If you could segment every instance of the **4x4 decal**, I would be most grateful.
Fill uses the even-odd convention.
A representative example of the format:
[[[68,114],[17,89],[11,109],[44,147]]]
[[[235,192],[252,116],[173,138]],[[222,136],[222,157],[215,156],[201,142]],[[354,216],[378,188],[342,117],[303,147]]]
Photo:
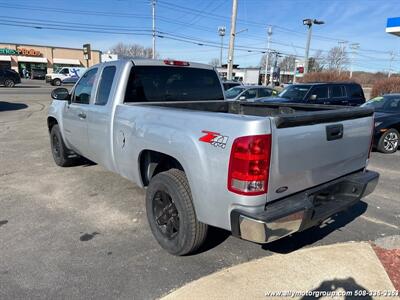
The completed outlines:
[[[216,147],[221,147],[223,150],[226,146],[226,144],[228,140],[228,136],[224,136],[219,133],[215,132],[207,131],[201,131],[206,134],[198,139],[200,141],[211,144],[212,145]]]

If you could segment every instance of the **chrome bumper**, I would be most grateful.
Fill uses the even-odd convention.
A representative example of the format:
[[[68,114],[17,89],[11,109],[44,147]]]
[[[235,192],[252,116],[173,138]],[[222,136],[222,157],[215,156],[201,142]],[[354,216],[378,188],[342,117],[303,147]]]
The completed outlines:
[[[353,205],[362,198],[373,192],[378,182],[379,174],[375,172],[367,171],[362,171],[335,180],[319,186],[276,201],[266,206],[265,211],[257,214],[252,214],[236,209],[231,212],[231,220],[232,234],[243,239],[259,243],[268,243],[289,235],[295,232],[302,231],[318,224],[336,213],[341,211]]]

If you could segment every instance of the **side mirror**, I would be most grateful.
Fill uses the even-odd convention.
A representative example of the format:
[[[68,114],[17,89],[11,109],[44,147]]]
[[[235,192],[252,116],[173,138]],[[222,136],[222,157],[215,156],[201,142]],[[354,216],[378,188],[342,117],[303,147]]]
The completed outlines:
[[[241,96],[240,95],[239,100],[244,101],[242,100],[246,100],[246,97],[245,96]]]
[[[309,99],[310,100],[315,101],[317,99],[317,95],[313,94],[315,95],[311,95]]]
[[[52,99],[57,100],[70,100],[70,95],[68,89],[61,87],[59,88],[57,88],[52,91],[51,94]]]

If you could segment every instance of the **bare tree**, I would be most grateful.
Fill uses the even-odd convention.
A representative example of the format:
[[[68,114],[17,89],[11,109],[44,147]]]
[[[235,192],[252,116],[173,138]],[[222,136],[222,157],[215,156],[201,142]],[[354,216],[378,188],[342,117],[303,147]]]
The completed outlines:
[[[344,69],[345,67],[349,62],[348,56],[346,52],[344,47],[335,46],[328,53],[326,57],[326,62],[328,69],[332,70],[336,70],[340,71]]]
[[[266,69],[265,68],[266,63],[266,59],[267,55],[265,54],[264,54],[261,59],[259,65],[262,70]],[[274,56],[271,52],[268,58],[268,66],[271,67],[274,61]]]
[[[323,57],[322,50],[317,50],[312,57],[309,58],[309,64],[308,68],[309,72],[320,72],[324,69],[325,65],[325,58]]]
[[[138,44],[125,44],[121,42],[120,42],[110,49],[111,52],[117,54],[119,58],[152,58],[152,48],[148,47],[144,47]],[[156,54],[156,57],[158,57],[158,54]]]
[[[218,58],[214,58],[210,60],[209,64],[213,66],[214,67],[218,67],[220,64],[220,62]]]
[[[295,56],[291,55],[287,56],[286,56],[280,61],[279,66],[283,71],[293,71],[295,67]]]

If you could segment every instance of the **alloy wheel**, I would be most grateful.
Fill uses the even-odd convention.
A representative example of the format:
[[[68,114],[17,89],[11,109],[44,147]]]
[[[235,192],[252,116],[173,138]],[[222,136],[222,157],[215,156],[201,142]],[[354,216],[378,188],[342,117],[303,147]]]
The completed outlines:
[[[398,145],[399,138],[397,134],[394,132],[390,132],[385,136],[384,141],[384,147],[386,151],[394,151],[397,149]]]
[[[153,214],[158,228],[163,235],[169,239],[174,238],[179,232],[179,216],[178,211],[171,197],[167,192],[163,191],[158,191],[154,196],[152,203],[153,209]]]

